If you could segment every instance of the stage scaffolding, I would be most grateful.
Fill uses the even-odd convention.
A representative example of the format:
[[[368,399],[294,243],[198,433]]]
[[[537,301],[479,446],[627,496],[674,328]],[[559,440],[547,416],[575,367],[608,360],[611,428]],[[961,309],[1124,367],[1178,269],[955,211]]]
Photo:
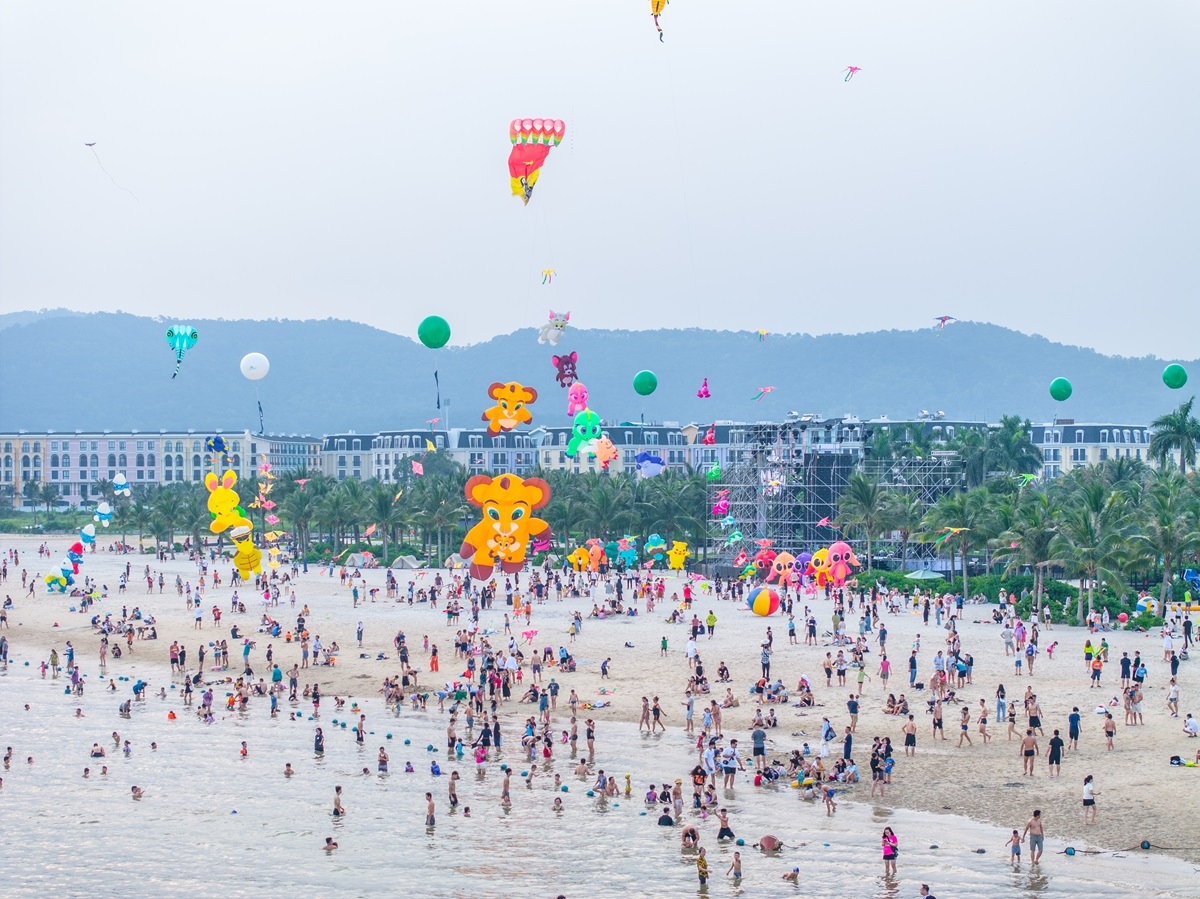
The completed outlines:
[[[955,451],[934,451],[926,458],[869,459],[863,462],[862,469],[865,475],[876,480],[884,489],[916,495],[926,511],[945,495],[965,489],[965,472],[961,457]],[[937,547],[932,543],[920,543],[913,541],[908,544],[908,559],[932,558],[937,555]],[[895,562],[899,561],[899,550],[894,548]],[[880,550],[884,551],[883,540],[880,540]]]
[[[836,518],[839,499],[861,455],[861,442],[842,439],[820,440],[820,428],[788,423],[747,425],[744,443],[734,446],[720,482],[708,484],[709,504],[716,502],[720,491],[725,489],[733,524],[723,530],[717,517],[710,517],[708,533],[717,565],[726,567],[743,548],[751,557],[757,549],[753,541],[764,538],[772,540],[774,549],[794,551],[828,542],[835,532],[816,525],[823,518]],[[735,529],[744,537],[741,544],[728,546],[724,543]]]

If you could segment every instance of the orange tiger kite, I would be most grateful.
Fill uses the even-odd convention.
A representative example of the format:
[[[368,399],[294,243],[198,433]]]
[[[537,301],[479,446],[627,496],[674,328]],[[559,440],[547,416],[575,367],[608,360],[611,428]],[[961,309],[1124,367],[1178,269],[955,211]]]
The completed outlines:
[[[536,401],[538,394],[534,388],[524,386],[516,382],[493,382],[488,389],[488,395],[497,402],[482,413],[481,420],[488,422],[487,431],[493,435],[512,430],[520,424],[532,422],[532,415],[526,407]]]

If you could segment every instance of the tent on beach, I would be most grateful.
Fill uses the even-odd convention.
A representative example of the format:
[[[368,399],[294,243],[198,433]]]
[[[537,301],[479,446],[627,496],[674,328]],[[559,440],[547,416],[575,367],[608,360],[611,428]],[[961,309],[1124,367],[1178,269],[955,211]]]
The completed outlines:
[[[421,569],[425,567],[424,563],[415,557],[410,555],[403,555],[395,558],[392,562],[390,567],[394,569]]]
[[[368,552],[358,552],[349,554],[345,562],[346,567],[361,568],[378,568],[378,562],[372,553]]]

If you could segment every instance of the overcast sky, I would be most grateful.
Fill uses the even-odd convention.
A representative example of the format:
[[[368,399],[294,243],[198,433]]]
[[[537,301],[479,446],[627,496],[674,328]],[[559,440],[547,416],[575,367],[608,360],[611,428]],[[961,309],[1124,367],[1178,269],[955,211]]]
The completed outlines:
[[[906,2],[899,0],[673,0],[661,19],[667,41],[659,44],[646,0],[259,3],[8,2],[0,11],[0,309],[115,310],[171,316],[349,318],[408,335],[426,313],[446,315],[460,344],[542,322],[549,307],[568,310],[579,327],[697,326],[816,333],[927,327],[938,314],[995,323],[1116,354],[1195,358],[1199,334],[1200,5],[1192,1]],[[566,119],[567,139],[552,152],[528,207],[509,194],[507,122],[523,116]],[[540,285],[544,267],[558,271],[552,286]],[[83,142],[94,141],[101,160],[117,188]]]

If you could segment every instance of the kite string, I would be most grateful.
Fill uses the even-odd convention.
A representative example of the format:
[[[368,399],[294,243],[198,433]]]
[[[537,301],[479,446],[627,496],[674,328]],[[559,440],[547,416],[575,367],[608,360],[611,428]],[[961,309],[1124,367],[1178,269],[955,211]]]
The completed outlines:
[[[119,184],[103,164],[93,146],[88,148],[92,153],[102,171],[109,177],[113,185],[129,194],[135,201],[140,202],[136,195],[130,190]]]

